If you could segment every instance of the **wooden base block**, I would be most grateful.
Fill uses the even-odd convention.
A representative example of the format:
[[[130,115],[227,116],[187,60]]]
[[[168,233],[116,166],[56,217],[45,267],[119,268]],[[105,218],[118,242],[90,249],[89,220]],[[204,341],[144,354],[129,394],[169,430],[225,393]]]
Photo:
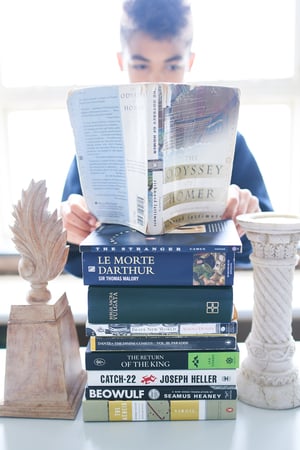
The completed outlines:
[[[75,392],[71,393],[66,401],[58,402],[51,402],[50,399],[46,402],[42,403],[35,403],[30,401],[14,402],[5,401],[0,403],[0,416],[5,417],[34,418],[64,419],[75,419],[82,402],[83,392],[86,382],[86,376],[83,370],[78,379],[78,385],[74,387]]]
[[[7,330],[6,366],[4,392],[4,402],[0,404],[0,416],[43,418],[60,418],[71,419],[75,418],[81,403],[86,380],[86,373],[82,368],[77,333],[72,314],[65,294],[54,304],[12,305]]]

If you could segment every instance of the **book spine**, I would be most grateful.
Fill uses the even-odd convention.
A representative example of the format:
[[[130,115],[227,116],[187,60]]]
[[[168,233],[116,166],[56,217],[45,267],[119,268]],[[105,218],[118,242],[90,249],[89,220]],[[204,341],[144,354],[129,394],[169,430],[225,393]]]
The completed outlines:
[[[143,286],[175,285],[178,286],[232,286],[234,281],[234,275],[235,253],[231,251],[225,252],[221,251],[211,252],[212,258],[204,257],[205,251],[201,251],[201,256],[198,251],[180,251],[174,246],[173,251],[159,252],[150,252],[149,249],[144,252],[139,253],[129,252],[118,253],[114,252],[101,252],[101,249],[97,252],[82,252],[82,258],[83,280],[85,285],[106,285]],[[213,261],[218,261],[218,254],[222,260],[222,268],[221,271],[217,263],[214,265]]]
[[[227,323],[181,323],[167,324],[159,323],[161,324],[149,323],[145,324],[123,323],[107,324],[99,323],[95,324],[87,322],[85,328],[86,336],[99,336],[103,337],[122,336],[155,336],[191,336],[211,334],[236,334],[238,331],[238,323],[236,319],[232,321]]]
[[[163,216],[162,203],[163,181],[163,164],[162,155],[160,149],[160,141],[162,121],[160,116],[161,106],[161,98],[159,86],[153,86],[150,88],[151,92],[151,98],[148,104],[149,110],[149,119],[148,123],[150,124],[148,134],[148,147],[147,151],[148,165],[148,219],[147,234],[155,235],[163,233]]]
[[[230,286],[215,287],[211,286],[207,287],[161,287],[157,286],[153,287],[97,286],[89,286],[88,291],[88,321],[92,323],[128,323],[132,322],[139,323],[155,323],[160,322],[167,323],[188,322],[192,323],[207,322],[230,322],[233,311],[233,288]]]
[[[121,337],[103,338],[95,336],[90,336],[90,347],[91,351],[139,351],[143,350],[148,351],[163,351],[176,350],[184,351],[221,350],[235,350],[237,347],[237,337],[231,335],[217,336],[196,336],[181,337],[179,338],[162,336],[144,337],[123,338]]]
[[[148,386],[129,388],[107,387],[103,388],[98,386],[87,386],[85,390],[85,395],[86,399],[95,400],[172,400],[232,400],[237,398],[237,389],[235,385],[223,386],[183,386],[179,385],[177,386],[146,387]]]
[[[135,421],[166,421],[201,420],[236,419],[237,400],[177,400],[163,401],[157,400],[143,401],[139,400],[133,401],[130,400],[124,401],[89,400],[84,398],[82,406],[83,408],[83,421],[107,422],[122,421],[128,422]]]
[[[108,370],[104,371],[100,370],[87,370],[87,385],[94,386],[108,386],[112,387],[129,386],[142,386],[149,385],[153,386],[172,385],[181,385],[185,386],[192,385],[231,385],[236,384],[236,369],[220,369],[208,370],[205,369],[201,370],[154,370],[150,371],[140,370],[129,370],[125,371],[121,370]]]
[[[121,352],[113,351],[111,352],[91,351],[87,349],[85,355],[86,370],[119,370],[172,369],[186,369],[190,370],[201,369],[233,369],[239,367],[239,351],[221,351],[215,352],[205,351],[201,352],[177,351],[171,351],[165,352],[161,351],[139,352]]]

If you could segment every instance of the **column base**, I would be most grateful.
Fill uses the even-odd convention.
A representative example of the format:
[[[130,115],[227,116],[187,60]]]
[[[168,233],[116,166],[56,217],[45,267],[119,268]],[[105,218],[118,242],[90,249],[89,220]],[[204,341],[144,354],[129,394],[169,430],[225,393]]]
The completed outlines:
[[[296,368],[286,373],[282,373],[277,375],[269,374],[266,372],[259,373],[247,368],[245,368],[243,363],[237,374],[238,397],[240,401],[256,407],[268,409],[292,409],[300,406],[300,379]]]

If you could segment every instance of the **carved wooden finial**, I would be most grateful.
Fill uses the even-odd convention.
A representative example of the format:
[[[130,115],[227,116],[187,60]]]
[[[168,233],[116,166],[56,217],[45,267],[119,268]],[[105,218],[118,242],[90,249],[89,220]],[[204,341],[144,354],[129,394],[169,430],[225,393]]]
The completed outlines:
[[[46,196],[46,185],[44,180],[36,182],[32,180],[27,190],[23,190],[21,199],[13,208],[13,215],[15,219],[15,223],[11,228],[13,235],[12,239],[21,256],[18,268],[20,276],[31,283],[31,289],[28,294],[27,299],[28,303],[39,302],[46,302],[51,299],[51,294],[47,287],[48,282],[58,276],[64,268],[68,255],[69,249],[66,245],[66,231],[63,230],[62,220],[58,218],[56,209],[51,215],[48,211],[48,206],[49,200]]]

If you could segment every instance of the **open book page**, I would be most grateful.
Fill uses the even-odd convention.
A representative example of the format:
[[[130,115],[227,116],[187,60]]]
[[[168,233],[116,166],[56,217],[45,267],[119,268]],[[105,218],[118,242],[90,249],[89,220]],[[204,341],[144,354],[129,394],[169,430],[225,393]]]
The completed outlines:
[[[94,87],[75,90],[69,94],[68,101],[69,114],[74,133],[79,173],[83,193],[89,210],[102,222],[127,224],[134,226],[141,222],[141,231],[146,229],[142,212],[139,218],[135,212],[138,208],[147,209],[145,202],[147,198],[147,134],[145,117],[147,113],[146,108],[147,103],[134,86],[110,86],[98,88]],[[137,207],[133,208],[134,203]]]
[[[239,101],[238,89],[190,85],[137,83],[128,85],[91,87],[72,91],[68,98],[68,108],[75,139],[78,166],[82,188],[89,210],[103,223],[113,223],[126,225],[148,234],[158,234],[166,232],[180,225],[213,220],[220,217],[226,205],[227,191],[231,175]]]

